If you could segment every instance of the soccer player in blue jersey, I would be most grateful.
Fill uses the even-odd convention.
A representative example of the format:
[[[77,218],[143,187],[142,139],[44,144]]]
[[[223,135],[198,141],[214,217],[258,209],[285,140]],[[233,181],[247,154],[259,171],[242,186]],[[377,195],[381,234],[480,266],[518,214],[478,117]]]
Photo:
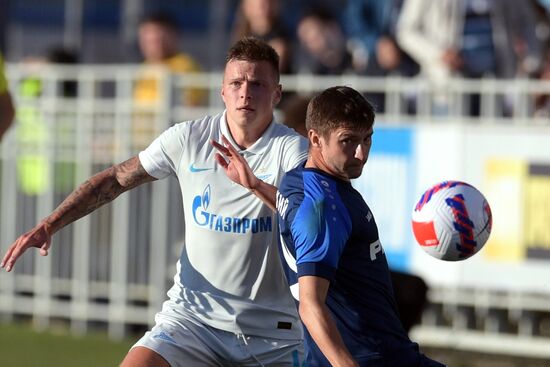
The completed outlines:
[[[299,313],[306,328],[306,359],[308,366],[361,366],[434,367],[443,365],[428,358],[419,352],[418,345],[410,340],[399,319],[388,267],[373,214],[359,193],[352,187],[350,180],[359,177],[368,158],[373,136],[374,112],[372,106],[360,93],[349,87],[332,87],[315,96],[308,106],[306,121],[309,141],[309,154],[305,164],[287,173],[280,184],[276,197],[276,202],[282,239],[282,251],[288,270],[289,281],[292,292],[299,301]],[[246,164],[229,146],[220,150],[232,164],[231,179],[237,182],[255,180],[246,170]],[[263,201],[271,197],[264,193]]]
[[[262,41],[246,38],[236,43],[228,52],[221,91],[226,110],[216,115],[179,123],[164,132],[138,155],[93,176],[73,192],[47,217],[11,245],[0,265],[10,272],[19,257],[29,248],[38,247],[42,256],[48,253],[52,235],[64,227],[116,198],[120,194],[144,183],[175,175],[181,187],[185,225],[184,245],[178,263],[173,287],[168,291],[168,299],[155,317],[155,325],[131,349],[122,363],[124,367],[175,366],[301,366],[303,359],[303,331],[295,305],[283,273],[278,250],[277,215],[253,194],[265,191],[273,197],[284,173],[304,162],[307,156],[307,141],[287,127],[274,121],[273,110],[281,98],[281,86],[279,82],[278,56],[272,48]],[[254,180],[244,188],[228,181],[225,174],[233,168],[221,159],[216,165],[216,150],[211,141],[222,141],[230,147],[235,156],[246,158],[252,168],[248,170]]]
[[[349,87],[333,87],[324,91],[312,99],[307,109],[306,124],[310,146],[306,164],[287,173],[279,187],[276,204],[279,213],[282,242],[282,251],[290,269],[291,285],[299,299],[299,313],[307,329],[307,361],[309,366],[443,366],[419,353],[417,344],[410,341],[399,319],[392,288],[389,269],[372,212],[361,196],[352,186],[350,180],[359,177],[368,158],[373,136],[374,111],[371,105],[360,93]]]

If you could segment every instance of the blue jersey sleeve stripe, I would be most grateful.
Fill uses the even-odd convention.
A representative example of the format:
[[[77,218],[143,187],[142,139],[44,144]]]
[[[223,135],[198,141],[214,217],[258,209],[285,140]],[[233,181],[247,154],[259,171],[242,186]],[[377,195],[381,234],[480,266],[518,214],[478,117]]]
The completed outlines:
[[[305,276],[318,276],[324,278],[328,280],[332,280],[334,275],[336,271],[336,268],[328,266],[324,263],[308,262],[304,262],[306,263],[301,263],[297,265],[298,277]]]

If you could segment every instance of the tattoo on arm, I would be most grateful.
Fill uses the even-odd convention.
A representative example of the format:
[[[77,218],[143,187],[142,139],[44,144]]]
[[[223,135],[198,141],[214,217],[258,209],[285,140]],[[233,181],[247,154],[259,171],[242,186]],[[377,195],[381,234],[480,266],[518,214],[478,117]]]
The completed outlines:
[[[115,165],[96,174],[83,183],[64,200],[45,221],[49,224],[53,234],[65,226],[87,215],[103,205],[112,201],[121,194],[144,183],[156,180],[147,173],[139,161],[139,157],[135,156],[122,163]]]

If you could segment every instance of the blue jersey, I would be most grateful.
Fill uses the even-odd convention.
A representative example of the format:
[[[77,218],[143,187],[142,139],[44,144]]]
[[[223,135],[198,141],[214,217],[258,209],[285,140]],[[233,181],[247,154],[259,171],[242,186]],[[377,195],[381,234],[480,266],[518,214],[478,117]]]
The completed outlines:
[[[277,197],[277,205],[282,239],[281,251],[292,292],[297,299],[297,277],[309,275],[322,277],[330,281],[326,302],[347,347],[358,362],[364,366],[378,365],[383,362],[393,366],[420,366],[422,357],[418,352],[418,345],[410,341],[399,319],[387,261],[379,239],[377,227],[372,213],[360,194],[348,183],[318,170],[301,167],[288,172],[281,183]],[[306,337],[308,366],[330,366],[328,362],[307,333]]]

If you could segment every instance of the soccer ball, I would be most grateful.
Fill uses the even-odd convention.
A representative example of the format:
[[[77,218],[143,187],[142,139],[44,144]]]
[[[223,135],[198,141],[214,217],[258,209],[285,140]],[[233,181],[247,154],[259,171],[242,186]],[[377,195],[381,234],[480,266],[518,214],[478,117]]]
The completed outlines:
[[[416,240],[425,252],[438,259],[450,261],[455,261],[467,259],[476,253],[484,246],[490,235],[492,224],[492,216],[490,207],[484,196],[473,186],[461,181],[444,181],[433,186],[423,193],[412,213],[412,229]]]

